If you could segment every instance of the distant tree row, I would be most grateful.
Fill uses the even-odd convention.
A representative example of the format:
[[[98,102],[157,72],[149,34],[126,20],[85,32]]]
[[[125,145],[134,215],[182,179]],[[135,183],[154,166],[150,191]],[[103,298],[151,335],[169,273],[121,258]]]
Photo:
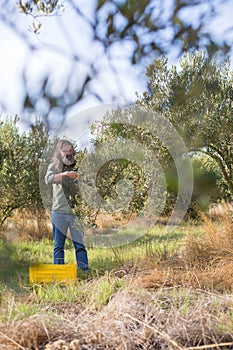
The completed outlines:
[[[233,76],[229,62],[224,65],[218,64],[215,60],[209,61],[206,55],[202,52],[185,55],[180,62],[180,67],[168,67],[168,60],[164,57],[156,60],[147,68],[148,84],[147,90],[142,96],[138,96],[136,107],[129,108],[125,123],[118,122],[119,111],[106,114],[101,122],[92,125],[93,141],[93,149],[89,151],[90,159],[90,171],[93,164],[91,156],[98,152],[98,147],[115,138],[119,142],[129,140],[153,152],[164,172],[166,178],[167,196],[164,214],[172,210],[178,190],[178,184],[176,164],[167,150],[157,136],[147,130],[146,125],[138,127],[135,121],[135,108],[140,108],[145,111],[151,110],[162,115],[172,123],[184,141],[191,158],[194,174],[194,186],[191,203],[188,210],[191,216],[196,214],[196,209],[206,209],[208,205],[221,199],[232,200],[233,194],[233,121],[232,114],[233,92]],[[0,192],[1,196],[0,209],[0,217],[1,223],[17,209],[25,209],[35,213],[41,212],[45,210],[41,197],[39,182],[41,176],[39,166],[45,164],[42,174],[51,158],[44,162],[44,151],[50,148],[49,133],[44,122],[38,119],[28,132],[20,132],[18,124],[19,119],[15,117],[0,121]],[[148,197],[149,189],[147,177],[136,163],[119,155],[105,162],[97,172],[95,185],[101,198],[110,203],[116,199],[126,189],[120,185],[124,179],[132,184],[132,192],[126,194],[132,198],[122,210],[123,214],[139,213]],[[88,206],[88,198],[78,196],[75,210],[80,211],[85,219],[94,225],[97,212]],[[85,152],[79,152],[79,164],[87,153],[87,149]],[[103,156],[108,155],[109,149],[105,149]]]

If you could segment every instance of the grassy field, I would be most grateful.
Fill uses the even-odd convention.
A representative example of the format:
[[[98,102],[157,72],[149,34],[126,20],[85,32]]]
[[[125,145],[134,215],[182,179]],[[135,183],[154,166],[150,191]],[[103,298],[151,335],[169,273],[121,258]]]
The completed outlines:
[[[53,242],[48,238],[38,240],[16,239],[11,242],[1,242],[0,249],[1,296],[0,329],[0,349],[35,349],[57,350],[101,349],[233,349],[233,227],[231,218],[227,216],[223,221],[213,223],[203,216],[203,222],[191,222],[183,224],[170,233],[164,234],[164,226],[156,226],[144,236],[132,243],[121,247],[105,248],[88,248],[91,271],[88,275],[78,271],[76,284],[66,285],[58,283],[43,285],[29,285],[29,266],[35,262],[52,263]],[[74,262],[74,250],[71,242],[67,239],[66,252],[66,262]]]

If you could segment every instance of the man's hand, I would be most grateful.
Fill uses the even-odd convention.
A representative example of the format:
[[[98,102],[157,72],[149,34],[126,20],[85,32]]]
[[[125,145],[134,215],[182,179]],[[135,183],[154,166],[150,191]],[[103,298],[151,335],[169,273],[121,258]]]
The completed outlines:
[[[79,174],[78,176],[77,172],[73,171],[68,171],[60,173],[54,175],[54,182],[56,183],[60,183],[63,179],[68,178],[75,180],[74,182],[76,182],[78,180]]]
[[[63,174],[65,174],[65,176],[71,178],[69,179],[73,179],[78,180],[78,176],[79,177],[77,173],[74,171],[67,171]]]

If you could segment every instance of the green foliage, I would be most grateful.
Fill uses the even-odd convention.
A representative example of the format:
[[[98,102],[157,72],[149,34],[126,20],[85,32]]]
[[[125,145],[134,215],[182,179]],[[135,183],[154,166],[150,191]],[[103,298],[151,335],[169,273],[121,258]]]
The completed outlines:
[[[180,69],[174,66],[168,67],[168,59],[164,57],[155,60],[147,69],[148,83],[148,89],[137,101],[140,111],[141,120],[143,117],[143,110],[150,112],[159,113],[169,120],[176,127],[191,154],[194,173],[194,188],[189,213],[193,217],[199,209],[205,210],[212,203],[222,199],[228,200],[232,198],[233,192],[233,147],[232,138],[233,128],[232,109],[233,83],[229,62],[223,65],[214,60],[210,60],[204,52],[200,51],[192,54],[187,54],[180,60]],[[160,140],[160,135],[149,131],[151,125],[137,126],[137,107],[122,111],[116,111],[106,114],[102,121],[92,126],[92,131],[95,136],[94,148],[95,152],[103,145],[113,140],[123,145],[124,140],[130,140],[132,148],[135,143],[148,151],[152,151],[164,171],[167,188],[167,199],[164,212],[169,213],[174,205],[179,188],[179,184],[176,165],[169,151]],[[150,174],[145,178],[141,170],[128,161],[123,159],[106,163],[98,173],[97,185],[103,198],[116,196],[115,184],[124,178],[132,180],[134,186],[134,195],[129,207],[121,213],[140,212],[147,198]],[[111,151],[108,146],[108,150],[103,150],[104,154]],[[124,122],[122,123],[122,112]]]
[[[97,187],[102,198],[106,200],[110,200],[118,198],[120,202],[123,209],[121,209],[123,214],[127,214],[130,212],[140,212],[143,206],[147,193],[146,180],[142,172],[138,165],[126,159],[113,160],[107,163],[105,163],[98,173],[96,181],[97,181]],[[126,189],[122,191],[118,190],[119,182],[127,180],[133,185],[133,194],[129,203],[128,206],[124,207],[124,199],[119,197],[127,196]]]
[[[229,194],[223,185],[224,181],[222,177],[221,172],[215,161],[214,162],[211,158],[204,154],[203,155],[199,154],[200,155],[194,155],[191,159],[193,170],[193,189],[191,202],[189,206],[188,211],[189,217],[194,218],[198,216],[198,211],[204,211],[208,209],[209,205],[223,199],[227,200]],[[166,173],[166,178],[168,194],[167,204],[166,211],[169,212],[172,204],[176,198],[178,191],[178,186],[179,186],[176,168],[170,167]]]
[[[10,216],[15,209],[26,209],[36,213],[44,209],[43,208],[39,188],[39,163],[48,140],[48,134],[44,124],[40,121],[38,119],[27,134],[26,132],[20,133],[18,125],[19,120],[16,116],[15,118],[9,118],[0,122],[0,144],[1,148],[0,167],[0,191],[1,195],[0,212],[0,221],[3,222],[6,218]]]
[[[141,213],[149,196],[149,192],[152,182],[154,187],[158,186],[159,189],[160,184],[156,183],[156,178],[152,164],[157,160],[166,172],[174,161],[165,146],[160,139],[161,136],[151,131],[152,125],[138,126],[138,117],[140,116],[142,125],[143,121],[143,111],[133,107],[124,110],[119,110],[108,113],[104,116],[103,120],[92,125],[92,132],[95,137],[93,148],[93,154],[101,154],[102,159],[111,159],[110,161],[106,161],[102,167],[98,170],[96,181],[99,193],[106,201],[114,202],[117,197],[119,202],[123,205],[117,209],[124,215],[129,216],[134,213]],[[119,188],[121,181],[127,181],[128,187]],[[128,203],[124,204],[124,196],[128,199]],[[119,146],[119,153],[116,151]],[[122,155],[126,154],[125,159]],[[148,121],[149,124],[154,122]],[[145,159],[147,165],[145,166]]]
[[[150,108],[165,115],[177,129],[183,138],[189,150],[195,153],[200,152],[209,156],[216,162],[231,194],[233,194],[233,143],[232,139],[233,127],[232,110],[233,82],[233,77],[229,62],[222,64],[217,62],[217,60],[210,60],[203,51],[187,54],[180,60],[180,68],[173,66],[169,67],[167,58],[156,59],[147,69],[148,83],[148,89],[138,101],[138,104],[146,108]]]

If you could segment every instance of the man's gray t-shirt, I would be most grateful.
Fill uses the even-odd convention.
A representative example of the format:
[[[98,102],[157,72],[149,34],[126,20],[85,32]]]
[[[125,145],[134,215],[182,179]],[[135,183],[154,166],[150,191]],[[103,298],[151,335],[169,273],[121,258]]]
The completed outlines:
[[[70,203],[68,202],[68,198],[75,195],[76,190],[74,184],[73,180],[68,178],[62,181],[54,183],[54,177],[57,172],[56,173],[55,167],[53,163],[51,163],[48,167],[47,174],[46,172],[45,179],[45,183],[48,185],[52,185],[53,189],[52,206],[52,211],[55,211],[65,213],[72,213],[72,209]],[[61,172],[68,171],[68,168],[64,166]],[[69,170],[73,170],[73,168],[69,168]]]

